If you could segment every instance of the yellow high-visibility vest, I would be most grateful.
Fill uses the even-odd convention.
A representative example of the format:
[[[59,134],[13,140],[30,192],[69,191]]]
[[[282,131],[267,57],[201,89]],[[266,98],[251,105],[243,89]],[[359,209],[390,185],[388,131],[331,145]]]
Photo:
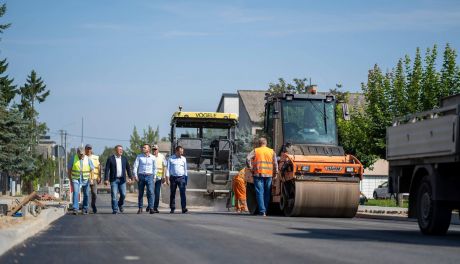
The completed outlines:
[[[90,158],[93,164],[94,168],[92,175],[91,179],[96,180],[100,177],[100,169],[99,171],[100,165],[99,156],[95,155],[92,155],[88,158]]]
[[[77,154],[75,156],[74,154],[74,159],[72,169],[72,179],[76,179],[76,180],[80,179],[80,173],[82,173],[82,175],[83,179],[87,180],[90,176],[91,168],[89,164],[89,160],[87,156],[85,155],[83,159],[83,166],[84,167],[80,168],[80,160]]]
[[[164,162],[165,158],[163,154],[159,153],[158,154],[158,155],[155,160],[156,160],[156,167],[157,171],[156,176],[160,178],[164,177],[163,176],[164,166]]]

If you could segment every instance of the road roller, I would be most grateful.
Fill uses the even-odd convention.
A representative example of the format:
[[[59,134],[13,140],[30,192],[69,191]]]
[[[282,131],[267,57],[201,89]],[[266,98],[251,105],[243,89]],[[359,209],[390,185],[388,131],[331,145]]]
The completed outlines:
[[[267,214],[283,214],[287,216],[336,217],[355,217],[358,208],[360,195],[360,183],[363,173],[363,166],[355,156],[345,154],[343,147],[338,145],[337,125],[336,118],[336,111],[337,103],[333,94],[317,93],[315,86],[308,93],[300,94],[266,94],[265,99],[264,126],[264,134],[267,139],[269,147],[273,148],[278,158],[278,176],[273,178],[270,203]],[[248,169],[245,176],[247,183],[247,200],[249,212],[255,215],[258,211],[251,169]]]

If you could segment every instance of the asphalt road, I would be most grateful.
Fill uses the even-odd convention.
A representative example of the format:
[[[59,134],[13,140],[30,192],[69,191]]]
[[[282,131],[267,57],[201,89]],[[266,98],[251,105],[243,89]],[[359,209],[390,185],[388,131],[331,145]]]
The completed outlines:
[[[460,226],[452,226],[447,236],[441,237],[428,237],[420,234],[416,222],[365,219],[297,218],[250,216],[224,212],[191,212],[185,215],[178,213],[172,215],[164,208],[160,214],[136,214],[136,205],[131,203],[127,206],[124,214],[112,215],[109,206],[99,207],[100,213],[96,214],[73,216],[68,214],[55,222],[49,228],[9,251],[0,257],[0,263],[103,263],[107,264],[126,263],[291,263],[456,263],[460,262]],[[108,205],[108,197],[101,197],[104,203]]]

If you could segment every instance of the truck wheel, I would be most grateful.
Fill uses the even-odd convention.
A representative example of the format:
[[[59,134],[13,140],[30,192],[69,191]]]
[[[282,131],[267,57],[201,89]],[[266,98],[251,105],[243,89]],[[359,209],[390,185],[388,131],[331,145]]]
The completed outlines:
[[[249,213],[254,215],[258,213],[258,207],[256,197],[255,189],[254,184],[251,183],[247,183],[246,190],[247,205]]]
[[[420,229],[423,234],[430,235],[444,235],[447,231],[451,222],[451,218],[452,210],[447,207],[446,205],[439,201],[433,201],[433,190],[432,186],[428,177],[424,177],[418,189],[417,194],[417,202],[416,209],[418,222]]]

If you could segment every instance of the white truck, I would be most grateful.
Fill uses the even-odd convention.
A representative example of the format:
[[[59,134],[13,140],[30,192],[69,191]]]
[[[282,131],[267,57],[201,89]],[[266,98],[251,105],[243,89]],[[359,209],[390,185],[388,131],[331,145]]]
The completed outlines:
[[[387,128],[387,159],[389,163],[389,193],[409,193],[409,217],[417,218],[421,233],[429,235],[442,235],[446,233],[451,222],[452,211],[460,208],[460,136],[459,132],[460,94],[442,98],[439,108],[428,111],[412,114],[395,119],[392,126]]]

